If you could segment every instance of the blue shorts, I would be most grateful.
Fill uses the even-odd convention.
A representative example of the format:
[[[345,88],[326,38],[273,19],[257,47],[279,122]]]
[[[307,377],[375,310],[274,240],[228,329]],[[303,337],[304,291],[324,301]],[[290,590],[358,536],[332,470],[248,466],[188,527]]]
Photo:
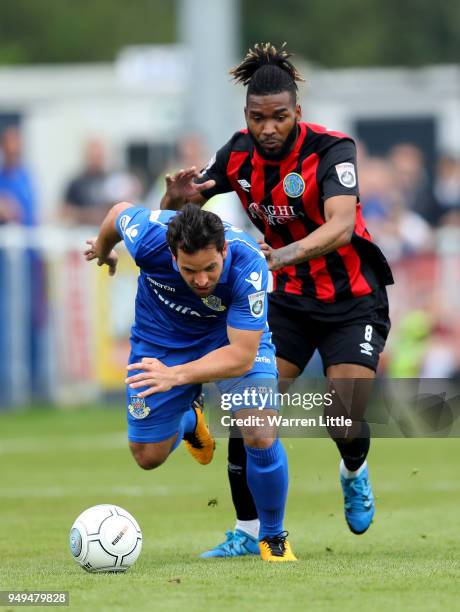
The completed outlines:
[[[128,434],[129,441],[142,443],[159,442],[169,438],[178,432],[183,414],[190,408],[191,404],[200,394],[202,386],[198,384],[177,386],[168,391],[141,398],[137,395],[143,388],[133,389],[126,385]],[[230,410],[235,411],[244,408],[251,408],[251,405],[241,405],[240,396],[246,388],[262,387],[263,391],[272,390],[271,397],[275,394],[277,386],[277,372],[274,346],[270,343],[261,343],[253,368],[245,376],[235,379],[227,379],[217,382],[218,389],[231,405]],[[201,358],[211,350],[204,340],[202,349],[195,347],[191,349],[171,349],[131,339],[131,352],[128,363],[140,362],[144,356],[156,358],[168,366],[178,365]],[[273,402],[265,401],[265,408],[274,408]],[[253,392],[244,397],[254,398]],[[139,371],[133,371],[129,373],[133,375]]]

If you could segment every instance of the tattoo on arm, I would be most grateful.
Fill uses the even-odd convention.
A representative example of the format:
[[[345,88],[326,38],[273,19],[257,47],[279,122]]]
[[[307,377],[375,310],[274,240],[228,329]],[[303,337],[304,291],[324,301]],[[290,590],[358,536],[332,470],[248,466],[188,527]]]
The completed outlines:
[[[337,248],[337,240],[335,237],[329,239],[321,245],[307,248],[299,242],[295,242],[284,247],[283,259],[285,259],[292,265],[296,264],[325,255],[333,251]]]

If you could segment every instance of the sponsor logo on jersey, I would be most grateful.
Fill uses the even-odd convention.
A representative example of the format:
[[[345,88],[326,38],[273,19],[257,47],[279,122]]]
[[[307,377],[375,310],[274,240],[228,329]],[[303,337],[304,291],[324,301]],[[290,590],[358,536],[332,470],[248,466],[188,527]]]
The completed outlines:
[[[254,362],[259,363],[272,364],[271,359],[265,356],[264,356],[257,355]]]
[[[214,314],[202,314],[194,310],[190,307],[175,303],[161,294],[154,286],[153,290],[155,294],[164,305],[167,306],[176,312],[182,314],[184,314],[199,317],[214,318],[218,316]]]
[[[248,181],[244,179],[241,179],[237,181],[238,183],[245,192],[249,192],[251,185]]]
[[[139,232],[138,231],[139,224],[135,224],[135,225],[126,228],[124,232],[131,242],[134,242],[134,240],[137,236]]]
[[[303,178],[299,173],[291,172],[284,177],[283,182],[283,187],[285,194],[289,197],[295,198],[300,197],[304,193],[305,189],[305,182]]]
[[[254,317],[259,318],[264,314],[265,291],[259,291],[248,295],[249,304],[251,313]]]
[[[175,288],[161,283],[157,281],[153,278],[151,277],[147,277],[148,282],[155,285],[155,286],[168,291],[175,292],[176,290]]]
[[[344,187],[351,188],[356,186],[356,176],[354,164],[349,162],[345,162],[335,166],[336,171],[340,182]]]
[[[262,287],[262,270],[258,273],[254,270],[245,281],[249,283],[253,286],[256,291],[260,292]]]
[[[212,295],[211,295],[204,298],[201,298],[203,303],[208,307],[213,310],[221,312],[226,310],[226,306],[223,305],[220,298],[216,296]]]
[[[119,221],[122,232],[125,233],[126,227],[129,223],[131,219],[131,217],[130,216],[125,214],[121,216],[120,221]]]
[[[365,342],[360,344],[361,350],[360,352],[369,356],[372,356],[373,347],[369,342]]]
[[[132,396],[128,407],[129,411],[133,418],[138,419],[142,419],[147,417],[150,412],[150,408],[145,405],[145,399],[137,396]]]
[[[281,225],[287,223],[291,220],[296,219],[298,216],[293,205],[266,205],[253,202],[249,205],[248,210],[252,217],[262,219],[270,225]]]

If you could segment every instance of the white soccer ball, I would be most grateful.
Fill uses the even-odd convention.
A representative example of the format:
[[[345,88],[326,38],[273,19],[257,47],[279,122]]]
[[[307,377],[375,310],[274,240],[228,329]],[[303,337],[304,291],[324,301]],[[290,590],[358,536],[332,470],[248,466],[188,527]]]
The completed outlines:
[[[90,508],[81,513],[74,522],[70,531],[70,550],[74,559],[82,568],[91,573],[102,572],[125,572],[132,566],[137,559],[142,549],[142,534],[138,523],[131,514],[119,506],[108,504],[101,504]]]

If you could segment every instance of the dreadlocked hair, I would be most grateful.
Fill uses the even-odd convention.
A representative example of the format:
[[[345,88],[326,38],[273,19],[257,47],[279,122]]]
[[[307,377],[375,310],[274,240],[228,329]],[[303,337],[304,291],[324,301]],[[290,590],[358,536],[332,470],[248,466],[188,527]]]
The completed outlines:
[[[269,95],[289,91],[295,98],[297,93],[297,86],[296,81],[305,81],[289,59],[293,55],[285,49],[286,42],[278,49],[268,41],[267,43],[257,43],[250,49],[241,63],[230,70],[231,75],[236,82],[248,87],[246,95]]]

